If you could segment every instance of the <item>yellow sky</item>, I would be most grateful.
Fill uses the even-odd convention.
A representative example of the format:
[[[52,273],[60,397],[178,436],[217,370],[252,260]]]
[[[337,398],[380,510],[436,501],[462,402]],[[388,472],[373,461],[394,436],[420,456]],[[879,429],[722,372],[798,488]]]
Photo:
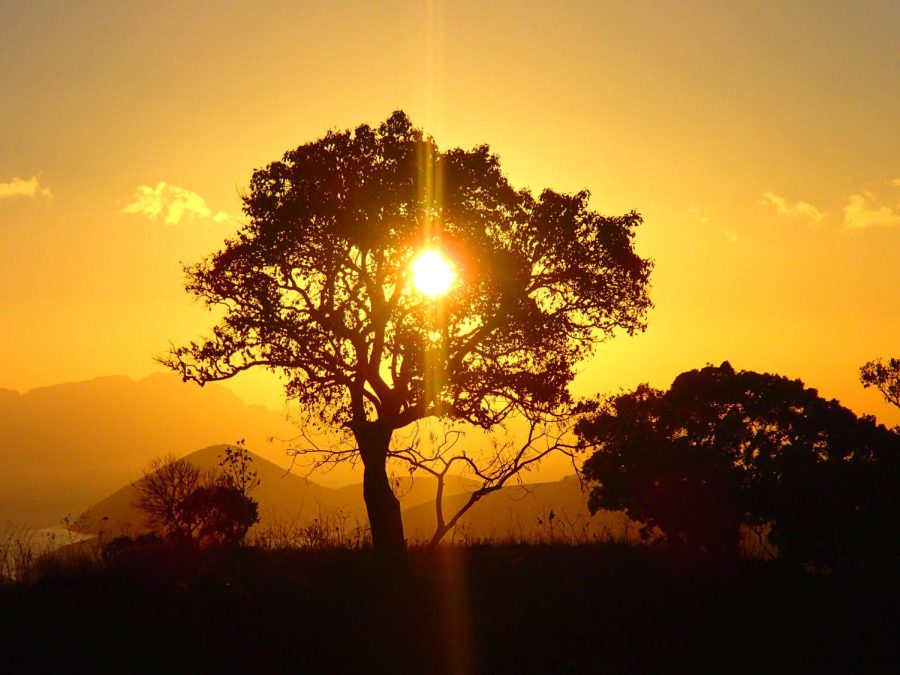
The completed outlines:
[[[513,185],[569,191],[590,189],[594,208],[611,215],[637,208],[646,218],[637,240],[640,254],[654,258],[653,309],[645,335],[608,342],[575,383],[579,395],[630,387],[645,380],[664,388],[683,370],[729,359],[735,367],[795,376],[855,409],[900,424],[900,414],[858,384],[857,367],[875,356],[900,356],[900,86],[900,5],[895,2],[621,2],[518,2],[183,2],[3,3],[0,18],[0,387],[20,389],[109,374],[145,375],[158,369],[151,357],[204,331],[211,319],[183,293],[180,261],[193,262],[232,233],[251,171],[331,129],[379,122],[401,107],[444,148],[491,143]],[[279,406],[280,390],[267,378],[248,376],[232,385],[246,400]]]

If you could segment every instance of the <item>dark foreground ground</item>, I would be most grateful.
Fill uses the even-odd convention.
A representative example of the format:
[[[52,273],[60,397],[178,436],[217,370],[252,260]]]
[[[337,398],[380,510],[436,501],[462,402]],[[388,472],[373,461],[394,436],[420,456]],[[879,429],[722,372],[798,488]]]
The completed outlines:
[[[756,562],[729,568],[663,557],[648,550],[614,546],[500,546],[412,552],[409,575],[389,579],[366,551],[284,552],[245,550],[234,553],[183,554],[152,552],[121,556],[114,565],[50,568],[29,585],[0,590],[0,673],[72,672],[123,673],[383,672],[388,673],[697,673],[837,673],[898,672],[898,575],[813,575]]]

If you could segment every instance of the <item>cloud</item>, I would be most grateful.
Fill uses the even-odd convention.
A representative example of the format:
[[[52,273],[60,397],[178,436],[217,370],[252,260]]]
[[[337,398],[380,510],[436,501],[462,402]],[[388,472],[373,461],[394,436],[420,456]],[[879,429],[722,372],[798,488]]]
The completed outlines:
[[[891,186],[900,187],[900,178],[897,178],[890,181]]]
[[[738,234],[736,230],[725,230],[723,233],[725,237],[730,243],[735,244],[739,242],[739,238]]]
[[[18,177],[14,177],[11,182],[5,183],[0,183],[0,199],[15,197],[30,197],[41,196],[52,197],[52,193],[48,188],[39,186],[39,179],[36,175],[29,180],[24,180]]]
[[[690,206],[688,210],[693,219],[702,224],[706,224],[710,222],[710,218],[706,215],[702,213],[698,207]]]
[[[822,221],[826,214],[811,204],[801,201],[796,202],[793,206],[789,205],[786,199],[780,196],[770,192],[762,193],[762,203],[773,206],[779,214],[791,217],[802,218],[808,220],[813,223],[818,223]]]
[[[900,225],[900,206],[896,208],[880,205],[871,192],[864,191],[860,194],[851,195],[849,203],[843,208],[845,225],[849,228],[888,227]],[[892,184],[898,184],[898,181],[892,181]]]
[[[155,188],[143,184],[137,188],[131,200],[123,209],[123,213],[142,214],[152,220],[161,220],[168,225],[177,225],[183,220],[210,219],[217,223],[229,223],[235,221],[234,217],[223,211],[213,212],[202,197],[195,192],[159,181]]]

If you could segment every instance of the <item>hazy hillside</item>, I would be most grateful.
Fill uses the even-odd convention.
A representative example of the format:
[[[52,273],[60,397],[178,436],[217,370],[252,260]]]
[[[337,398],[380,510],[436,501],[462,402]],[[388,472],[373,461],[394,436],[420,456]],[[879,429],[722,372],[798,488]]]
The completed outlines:
[[[20,395],[18,392],[13,390],[0,388],[0,414],[6,406],[11,405],[19,399]]]
[[[578,480],[574,476],[557,482],[507,487],[482,499],[461,521],[457,532],[447,537],[458,540],[484,538],[500,539],[519,538],[532,540],[562,536],[572,538],[601,535],[623,536],[626,520],[621,514],[602,513],[591,518]],[[278,524],[294,527],[307,525],[318,517],[342,514],[350,527],[367,524],[361,484],[349,485],[339,489],[328,488],[293,474],[251,452],[254,467],[261,483],[252,496],[260,503],[261,527]],[[77,520],[77,530],[93,534],[101,530],[109,534],[134,533],[143,529],[142,515],[134,508],[135,492],[133,485],[129,483],[84,512]],[[436,483],[434,479],[401,477],[395,480],[395,490],[401,501],[406,534],[410,541],[428,540],[433,533],[436,520],[434,503]],[[445,514],[448,519],[466,500],[476,483],[464,477],[450,476],[445,489]],[[203,469],[216,467],[225,446],[217,444],[187,455],[186,459]]]
[[[403,508],[408,509],[426,503],[432,503],[436,496],[437,480],[431,477],[418,475],[412,478],[406,475],[390,477],[395,494],[399,499]],[[444,491],[445,496],[460,494],[469,494],[481,484],[463,476],[450,475],[446,477]],[[340,492],[347,495],[362,494],[362,483],[355,483],[340,488]]]
[[[35,389],[24,394],[0,388],[0,520],[0,524],[11,523],[36,527],[58,526],[67,513],[74,516],[136,479],[152,458],[169,454],[181,456],[200,448],[246,439],[246,445],[277,466],[289,465],[284,442],[269,443],[269,437],[293,438],[297,430],[277,412],[258,406],[247,406],[231,391],[213,384],[202,387],[181,382],[175,375],[161,373],[136,381],[122,375]],[[316,485],[338,488],[340,503],[353,505],[353,514],[363,513],[361,498],[361,472],[344,464],[333,471],[308,475]],[[435,480],[421,476],[412,480],[401,472],[397,492],[405,509],[434,500]],[[446,495],[471,491],[476,484],[456,476],[449,479]],[[292,468],[295,480],[309,473],[301,461]],[[290,501],[301,496],[293,494],[277,498]]]
[[[354,491],[346,491],[327,488],[293,474],[254,453],[250,452],[253,461],[252,465],[260,480],[260,485],[253,493],[253,497],[259,502],[262,525],[274,522],[295,522],[304,524],[316,518],[320,513],[340,510],[351,517],[366,520],[361,488]],[[93,506],[78,517],[76,529],[81,532],[96,533],[101,530],[112,535],[137,532],[143,529],[142,514],[134,508],[135,490],[133,483],[129,483]],[[217,445],[208,447],[185,456],[187,460],[202,469],[216,468],[226,445]]]
[[[455,532],[447,535],[447,540],[462,541],[487,538],[505,540],[511,537],[531,540],[552,538],[561,536],[576,539],[586,536],[611,536],[617,538],[625,535],[629,520],[622,513],[602,512],[592,517],[588,511],[586,495],[582,493],[579,481],[574,475],[559,481],[506,487],[481,499],[460,521]],[[434,502],[430,501],[404,510],[405,535],[411,539],[429,538],[434,531],[436,520]],[[467,501],[468,494],[457,494],[444,499],[444,515],[447,520]]]
[[[106,377],[36,389],[23,394],[8,390],[0,391],[0,521],[42,526],[57,524],[68,513],[75,514],[137,477],[151,458],[165,454],[183,455],[195,449],[218,443],[233,443],[241,438],[271,459],[285,463],[283,446],[267,442],[270,436],[289,437],[295,432],[279,413],[257,406],[248,406],[227,389],[212,384],[202,388],[181,382],[175,375],[159,374],[136,381],[126,377]]]
[[[352,527],[357,523],[366,526],[366,515],[361,483],[335,489],[323,486],[292,473],[254,453],[249,452],[261,483],[252,495],[260,504],[261,527],[278,523],[293,526],[304,526],[320,516],[333,516],[340,513]],[[76,520],[76,529],[81,532],[94,533],[101,531],[114,536],[123,533],[135,533],[144,528],[142,514],[134,508],[135,496],[134,483],[130,482],[82,513]],[[436,486],[435,479],[402,477],[396,481],[396,491],[404,508],[413,507],[424,503],[433,504]],[[185,459],[202,469],[216,468],[226,445],[215,445],[186,455]],[[450,476],[444,491],[450,496],[473,490],[474,483],[470,480],[456,476]],[[139,473],[131,478],[137,481]]]

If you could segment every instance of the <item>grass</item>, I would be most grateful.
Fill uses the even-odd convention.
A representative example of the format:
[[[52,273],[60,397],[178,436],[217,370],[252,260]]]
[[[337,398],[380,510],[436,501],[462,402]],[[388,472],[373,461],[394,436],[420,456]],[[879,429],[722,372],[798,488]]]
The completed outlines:
[[[147,540],[134,546],[91,548],[89,543],[44,558],[29,577],[0,591],[0,672],[57,672],[87,667],[93,672],[329,672],[504,673],[759,672],[799,665],[798,672],[890,672],[897,658],[898,582],[896,575],[816,575],[754,560],[723,568],[705,560],[678,559],[650,548],[614,544],[501,544],[412,549],[406,574],[387,574],[369,548],[246,548],[234,550],[198,550],[162,547]]]

